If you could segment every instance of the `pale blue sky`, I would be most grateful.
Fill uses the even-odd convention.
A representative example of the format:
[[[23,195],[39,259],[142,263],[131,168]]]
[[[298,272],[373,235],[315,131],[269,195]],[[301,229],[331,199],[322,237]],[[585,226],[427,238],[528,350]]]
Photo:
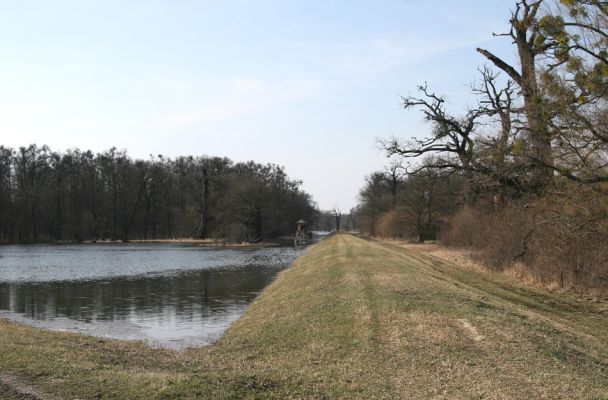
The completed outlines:
[[[338,205],[345,211],[356,204],[356,196],[366,174],[381,168],[387,162],[374,145],[377,137],[422,135],[427,129],[418,114],[402,111],[399,95],[406,95],[426,80],[437,91],[449,96],[453,109],[462,110],[471,99],[467,87],[476,77],[476,67],[484,61],[475,51],[476,46],[488,47],[510,60],[515,54],[506,39],[492,38],[492,32],[505,31],[512,0],[376,0],[372,1],[290,0],[45,1],[0,1],[0,144],[15,147],[32,143],[47,144],[57,151],[75,147],[100,151],[114,146],[127,149],[133,157],[147,158],[149,154],[226,156],[238,161],[250,160],[283,164],[291,177],[304,180],[304,187],[324,209]]]

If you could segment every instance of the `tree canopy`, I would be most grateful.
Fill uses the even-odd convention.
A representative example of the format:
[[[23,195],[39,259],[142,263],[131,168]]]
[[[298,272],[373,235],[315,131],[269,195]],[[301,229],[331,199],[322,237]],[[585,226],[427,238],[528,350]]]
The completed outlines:
[[[100,153],[72,149],[65,152],[55,152],[46,146],[29,145],[16,150],[0,146],[0,241],[25,243],[47,241],[119,240],[192,237],[205,238],[219,238],[237,241],[252,241],[292,234],[298,219],[315,220],[317,211],[311,197],[300,189],[301,182],[288,177],[283,167],[271,164],[259,164],[254,162],[236,163],[227,158],[215,157],[176,157],[152,156],[147,160],[132,159],[126,152],[113,148]]]

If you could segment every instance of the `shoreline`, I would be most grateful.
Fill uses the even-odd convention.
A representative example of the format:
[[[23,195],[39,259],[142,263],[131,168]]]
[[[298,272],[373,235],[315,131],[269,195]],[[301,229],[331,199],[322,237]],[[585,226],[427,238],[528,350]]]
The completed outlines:
[[[75,241],[45,241],[30,243],[0,243],[0,248],[3,246],[46,245],[68,245],[121,244],[190,244],[202,247],[227,248],[258,248],[281,247],[293,245],[293,239],[287,238],[283,240],[279,239],[271,241],[251,242],[232,242],[216,239],[203,239],[181,238],[179,239],[135,239],[126,241],[118,240],[97,240]]]
[[[286,246],[288,244],[283,244],[278,241],[264,241],[255,243],[253,242],[231,242],[213,239],[196,239],[186,238],[184,239],[151,239],[131,240],[124,243],[145,244],[192,244],[201,247],[233,248],[262,248]]]

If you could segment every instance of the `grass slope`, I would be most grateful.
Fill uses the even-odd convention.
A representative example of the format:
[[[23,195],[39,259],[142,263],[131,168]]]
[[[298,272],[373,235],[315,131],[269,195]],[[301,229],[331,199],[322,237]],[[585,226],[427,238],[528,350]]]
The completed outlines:
[[[335,235],[314,247],[291,268],[281,273],[218,344],[207,348],[179,351],[150,349],[141,344],[44,331],[0,320],[0,370],[19,376],[25,383],[65,398],[126,398],[131,399],[196,398],[349,398],[542,399],[608,399],[608,318],[597,304],[518,286],[503,278],[471,271],[390,243],[368,241],[347,235]]]

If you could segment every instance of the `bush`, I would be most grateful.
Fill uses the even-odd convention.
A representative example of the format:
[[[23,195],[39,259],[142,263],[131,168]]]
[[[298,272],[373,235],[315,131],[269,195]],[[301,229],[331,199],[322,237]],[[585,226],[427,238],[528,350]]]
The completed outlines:
[[[608,226],[606,220],[601,216],[606,215],[606,206],[601,198],[589,198],[580,196],[567,203],[550,198],[538,199],[528,204],[521,202],[513,203],[499,210],[464,207],[456,213],[442,231],[440,239],[443,245],[470,249],[483,264],[498,270],[510,267],[517,262],[522,264],[526,273],[542,284],[581,291],[591,291],[598,292],[604,297],[608,292]]]
[[[382,214],[378,219],[376,226],[376,236],[384,238],[401,238],[405,237],[405,228],[408,223],[401,218],[399,214],[396,210],[393,210]]]
[[[527,208],[522,206],[509,206],[498,212],[476,209],[465,207],[455,214],[451,219],[447,228],[442,231],[440,239],[443,244],[450,246],[478,249],[480,261],[495,269],[501,269],[510,265],[526,255],[527,239],[532,229],[533,223],[533,218]]]

